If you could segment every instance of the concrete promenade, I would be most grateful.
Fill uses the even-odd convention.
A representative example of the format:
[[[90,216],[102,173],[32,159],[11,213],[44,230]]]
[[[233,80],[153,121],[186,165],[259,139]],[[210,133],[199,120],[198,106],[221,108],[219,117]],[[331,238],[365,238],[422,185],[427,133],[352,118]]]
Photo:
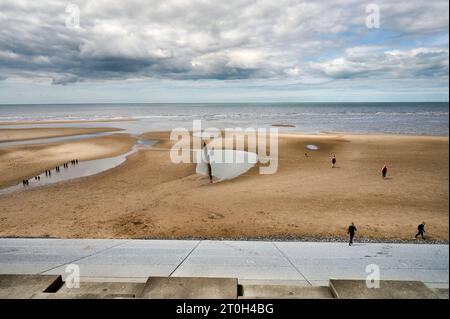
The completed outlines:
[[[67,264],[79,265],[82,281],[124,281],[145,282],[149,276],[178,277],[224,277],[237,278],[240,284],[281,284],[315,286],[327,286],[329,279],[366,279],[366,266],[374,264],[380,268],[380,280],[412,280],[421,281],[431,288],[449,288],[449,245],[405,244],[356,244],[351,247],[344,243],[245,241],[174,240],[103,240],[81,239],[18,239],[0,238],[0,274],[60,274],[65,278]]]

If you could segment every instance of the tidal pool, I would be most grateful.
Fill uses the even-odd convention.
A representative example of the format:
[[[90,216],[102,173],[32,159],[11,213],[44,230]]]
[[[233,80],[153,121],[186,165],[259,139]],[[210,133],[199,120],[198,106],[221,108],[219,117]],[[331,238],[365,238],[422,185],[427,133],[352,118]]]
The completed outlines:
[[[220,180],[226,180],[233,179],[245,173],[257,164],[258,160],[258,155],[254,153],[237,150],[213,150],[215,149],[208,150],[205,149],[196,151],[197,162],[196,173],[203,175],[208,175],[208,155],[211,166],[212,175]]]
[[[305,147],[309,150],[319,150],[319,147],[315,145],[311,144],[310,144]]]
[[[78,164],[74,164],[68,163],[68,167],[64,169],[63,162],[59,167],[59,172],[54,168],[51,169],[51,175],[47,176],[44,172],[38,175],[39,178],[36,181],[35,177],[29,179],[29,185],[25,186],[21,182],[16,185],[0,189],[0,195],[4,194],[8,194],[16,191],[43,186],[56,183],[97,174],[108,170],[118,166],[125,162],[128,156],[147,146],[153,145],[156,141],[150,140],[138,140],[131,151],[114,157],[85,161],[79,161]]]

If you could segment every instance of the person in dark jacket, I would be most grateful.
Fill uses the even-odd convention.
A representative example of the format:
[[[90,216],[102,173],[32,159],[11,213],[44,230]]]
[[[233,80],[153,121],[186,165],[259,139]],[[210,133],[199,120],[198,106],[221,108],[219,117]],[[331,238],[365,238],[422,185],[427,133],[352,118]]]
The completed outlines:
[[[382,174],[382,178],[386,178],[387,174],[387,167],[385,164],[382,168],[381,172]]]
[[[336,164],[336,160],[337,162],[336,157],[335,155],[334,155],[331,160],[332,168],[334,168]]]
[[[207,145],[204,141],[203,148],[204,146],[204,154],[206,162],[207,167],[207,171],[209,179],[210,179],[210,183],[213,183],[213,178],[212,169],[211,160],[208,151]]]
[[[356,230],[357,231],[356,227],[355,227],[353,222],[352,222],[348,229],[349,239],[349,245],[350,247],[353,243],[353,241],[355,234]]]
[[[207,165],[208,169],[208,174],[210,181],[210,183],[214,183],[213,182],[212,167],[210,163],[208,161]]]
[[[426,224],[427,223],[423,222],[419,225],[418,226],[418,232],[415,236],[416,240],[418,236],[421,235],[422,239],[426,239],[424,237],[425,230],[424,228]]]

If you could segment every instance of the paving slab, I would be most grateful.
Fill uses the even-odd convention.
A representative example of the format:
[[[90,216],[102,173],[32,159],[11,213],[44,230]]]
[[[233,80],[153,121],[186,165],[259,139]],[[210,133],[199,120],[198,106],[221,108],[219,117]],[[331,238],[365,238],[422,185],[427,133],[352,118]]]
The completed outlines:
[[[237,299],[238,291],[238,284],[236,278],[200,278],[152,277],[147,280],[141,298],[156,299]]]
[[[120,278],[145,278],[145,280],[150,276],[169,276],[182,262],[197,245],[199,241],[165,241],[133,240],[92,255],[84,258],[74,263],[80,267],[80,277],[87,277]],[[65,279],[65,266],[60,266],[45,273],[48,274],[61,274]]]
[[[32,275],[41,273],[53,268],[54,267],[58,267],[59,263],[55,264],[56,263],[47,263],[25,262],[21,263],[17,262],[13,262],[9,263],[0,263],[0,274],[21,274],[25,275],[27,274]]]
[[[238,283],[241,285],[277,285],[298,286],[311,286],[311,283],[307,281],[303,280],[290,280],[258,279],[244,279],[238,278]],[[314,285],[317,286],[328,286],[328,280],[321,285]]]
[[[424,283],[428,288],[437,289],[448,289],[449,287],[449,286],[448,282],[428,282],[424,281]]]
[[[83,282],[85,281],[90,282],[121,282],[140,283],[144,283],[147,281],[148,277],[80,277],[80,281]]]
[[[201,252],[203,253],[195,252],[189,256],[185,263],[191,265],[203,265],[207,264],[212,266],[219,265],[227,265],[237,267],[292,267],[288,260],[281,256],[230,256],[225,253],[221,254],[222,255],[216,254],[212,256],[207,253]]]
[[[101,252],[126,242],[126,240],[107,240],[73,239],[0,239],[0,273],[5,274],[38,274],[59,266],[67,264]]]
[[[388,257],[361,257],[355,256],[351,258],[343,258],[335,257],[331,258],[323,257],[308,258],[300,257],[290,257],[289,259],[294,264],[300,267],[304,266],[313,267],[320,265],[328,264],[330,260],[333,260],[333,264],[338,268],[345,267],[356,267],[364,269],[367,265],[374,264],[385,269],[423,269],[446,270],[448,267],[448,259],[442,258],[425,259],[409,258],[397,258],[392,256]]]
[[[293,286],[285,285],[243,285],[241,289],[243,295],[238,298],[243,299],[330,299],[334,298],[329,288],[327,287],[298,286],[298,285]]]
[[[433,259],[443,258],[448,260],[448,245],[406,244],[372,243],[357,244],[350,246],[345,243],[306,242],[273,242],[287,257],[297,257],[306,259],[325,258],[349,258],[392,257],[401,258],[403,257],[408,259],[415,258],[424,260],[429,259]]]
[[[25,253],[32,251],[36,253],[43,252],[67,252],[68,247],[73,252],[77,252],[81,254],[85,254],[90,252],[94,252],[115,246],[119,244],[124,244],[130,240],[110,239],[54,239],[50,238],[46,239],[24,238],[0,238],[0,245],[1,249]]]
[[[130,299],[139,297],[144,289],[145,283],[115,282],[80,282],[80,288],[68,288],[65,284],[57,291],[53,293],[39,293],[35,294],[30,298],[35,299],[126,299]]]
[[[207,277],[215,277],[236,278],[260,280],[306,280],[297,271],[296,269],[290,266],[286,267],[279,266],[261,267],[257,266],[249,267],[227,265],[223,266],[216,265],[212,266],[208,264],[200,265],[194,265],[189,263],[189,259],[175,271],[172,277],[192,277],[196,276]]]
[[[76,263],[79,268],[81,278],[87,279],[92,277],[96,278],[101,277],[106,279],[111,278],[119,279],[132,277],[145,280],[150,276],[164,276],[168,277],[177,265],[132,264],[134,263],[92,264],[84,262]],[[64,281],[70,273],[66,273],[66,266],[60,266],[44,273],[45,274],[58,274],[62,276]]]
[[[422,282],[414,281],[380,281],[380,288],[367,288],[365,280],[348,280],[330,279],[330,290],[336,298],[343,299],[436,299],[440,297],[434,293],[434,292],[425,286]]]
[[[363,279],[367,276],[366,267],[371,264],[379,267],[382,280],[405,280],[422,281],[430,284],[437,283],[446,283],[447,287],[449,278],[448,271],[448,245],[387,244],[357,244],[351,247],[344,243],[313,243],[278,242],[274,243],[310,283],[327,280],[331,278],[346,279]]]
[[[358,267],[354,265],[350,265],[343,267],[334,266],[330,261],[321,265],[311,266],[298,266],[301,270],[303,275],[310,281],[327,280],[331,278],[340,279],[365,279],[369,273],[364,270],[366,270],[365,266]],[[381,280],[390,280],[421,281],[429,283],[441,283],[446,282],[448,285],[448,277],[449,275],[448,270],[420,269],[401,269],[383,268],[383,266],[379,266],[380,276]]]
[[[449,299],[449,289],[447,288],[432,288],[431,291],[435,293],[439,298],[440,299]]]
[[[200,240],[144,240],[135,239],[131,240],[127,240],[127,242],[120,246],[121,248],[134,249],[142,248],[147,249],[167,251],[168,250],[187,250],[185,249],[191,250],[199,244]]]
[[[271,257],[275,256],[282,257],[281,252],[274,246],[272,242],[264,241],[226,241],[206,240],[200,242],[200,243],[191,256],[210,256],[212,257],[226,255],[230,257]]]
[[[57,289],[62,285],[62,280],[61,276],[53,275],[49,275],[45,276],[41,275],[0,275],[0,299],[28,299],[33,295],[37,293],[41,293],[46,290],[50,290]]]
[[[306,280],[271,242],[219,241],[202,241],[198,246],[175,271],[172,276],[177,277],[193,277],[197,276],[208,277],[222,277],[265,280],[263,279],[282,280]]]
[[[308,283],[312,286],[328,286],[329,284],[329,280],[309,280]]]
[[[369,244],[357,243],[351,247],[343,243],[247,241],[189,240],[107,240],[85,239],[21,239],[1,238],[0,243],[0,274],[59,274],[65,279],[67,265],[73,263],[79,266],[82,280],[92,280],[96,278],[108,281],[126,281],[145,282],[149,276],[238,278],[242,280],[270,283],[295,281],[315,286],[328,285],[329,278],[342,279],[366,279],[366,265],[374,264],[380,267],[381,280],[403,280],[422,281],[430,288],[448,288],[449,276],[448,266],[449,258],[448,245],[414,244]]]

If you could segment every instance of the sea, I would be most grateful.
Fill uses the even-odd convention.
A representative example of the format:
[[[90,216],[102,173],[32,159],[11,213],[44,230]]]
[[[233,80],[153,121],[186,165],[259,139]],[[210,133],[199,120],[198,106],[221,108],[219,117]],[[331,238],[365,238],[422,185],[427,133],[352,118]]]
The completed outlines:
[[[413,102],[403,103],[191,103],[187,104],[173,103],[140,103],[126,104],[122,103],[106,104],[40,104],[14,105],[0,104],[0,122],[35,121],[72,121],[95,120],[123,120],[132,119],[136,121],[105,122],[100,125],[119,127],[134,135],[149,131],[171,130],[177,128],[192,129],[193,120],[201,120],[202,128],[267,128],[277,126],[281,132],[296,132],[308,134],[319,134],[328,132],[371,133],[449,136],[449,103]],[[40,124],[39,127],[48,126],[67,126],[74,127],[99,126],[98,123],[65,123],[61,124]],[[25,126],[17,125],[8,128]]]

